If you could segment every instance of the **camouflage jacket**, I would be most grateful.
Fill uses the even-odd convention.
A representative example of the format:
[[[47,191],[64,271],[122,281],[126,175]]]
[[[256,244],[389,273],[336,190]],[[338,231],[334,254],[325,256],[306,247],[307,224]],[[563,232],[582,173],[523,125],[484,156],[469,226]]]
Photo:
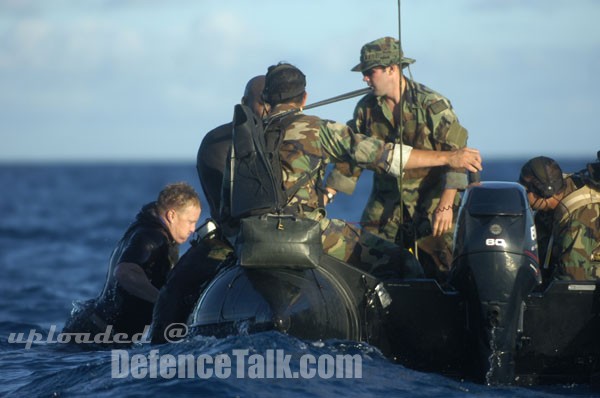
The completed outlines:
[[[583,185],[582,190],[574,181],[573,176],[568,176],[566,180],[565,196],[554,213],[553,218],[552,234],[553,244],[551,262],[557,265],[554,275],[560,278],[566,277],[578,280],[591,280],[600,279],[600,204],[598,200],[600,193],[587,185]],[[565,206],[569,198],[576,191],[583,193],[587,203],[581,203],[577,206]]]
[[[467,130],[461,126],[448,99],[419,83],[407,79],[408,85],[403,98],[403,143],[418,149],[437,150],[450,150],[465,147],[468,136]],[[464,188],[466,184],[466,174],[443,167],[432,167],[405,171],[403,181],[403,198],[407,211],[413,219],[424,218],[431,220],[431,215],[437,206],[442,191],[447,188]],[[385,226],[387,238],[395,236],[402,217],[400,213],[400,191],[398,178],[382,174],[374,174],[373,189],[362,217],[364,226],[378,226],[381,232]],[[350,127],[357,132],[370,136],[377,137],[387,142],[400,142],[392,112],[382,98],[367,93],[358,103],[355,109],[353,120],[349,122]],[[327,179],[327,185],[339,191],[351,194],[362,171],[348,164],[338,164]],[[458,194],[455,199],[455,205],[459,203]]]
[[[354,167],[365,167],[381,173],[389,171],[393,150],[393,144],[387,144],[381,140],[359,134],[354,134],[350,128],[343,124],[300,113],[296,113],[284,118],[293,118],[283,132],[284,136],[279,150],[283,176],[283,185],[286,190],[294,186],[298,180],[305,177],[308,172],[313,177],[300,187],[287,204],[292,213],[298,213],[309,212],[318,208],[322,207],[322,183],[326,167],[330,162],[348,162]],[[224,175],[222,209],[224,209],[223,203],[227,203],[228,198],[229,176],[229,163],[227,163]],[[280,104],[271,111],[271,117],[294,108],[291,104]],[[273,132],[267,127],[265,134],[267,138]]]

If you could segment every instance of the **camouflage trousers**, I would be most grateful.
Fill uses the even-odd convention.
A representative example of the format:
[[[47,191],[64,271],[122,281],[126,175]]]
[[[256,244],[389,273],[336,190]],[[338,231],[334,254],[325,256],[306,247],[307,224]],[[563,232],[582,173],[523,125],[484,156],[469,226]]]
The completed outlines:
[[[570,261],[567,263],[560,263],[557,265],[551,266],[553,278],[565,280],[590,281],[595,281],[600,280],[600,245],[588,256],[576,254],[574,248],[564,257]]]
[[[566,265],[562,264],[556,267],[553,275],[553,279],[554,278],[562,280],[591,281],[600,279],[600,262],[592,262],[582,266],[578,266]]]
[[[350,264],[380,278],[418,278],[424,276],[422,267],[411,253],[405,249],[395,244],[341,220],[323,218],[321,222],[323,249],[325,253]]]
[[[451,230],[437,237],[430,234],[426,236],[419,237],[416,241],[416,249],[417,256],[424,270],[426,278],[434,278],[439,281],[445,281],[451,268],[452,258],[453,236],[455,226],[454,222]],[[392,219],[381,227],[368,222],[363,224],[363,231],[370,233],[383,239],[390,242],[396,242],[398,232],[400,225],[396,220]],[[404,239],[406,247],[415,253],[414,242],[414,236],[420,234],[408,231],[409,239]],[[405,242],[411,240],[411,245]]]

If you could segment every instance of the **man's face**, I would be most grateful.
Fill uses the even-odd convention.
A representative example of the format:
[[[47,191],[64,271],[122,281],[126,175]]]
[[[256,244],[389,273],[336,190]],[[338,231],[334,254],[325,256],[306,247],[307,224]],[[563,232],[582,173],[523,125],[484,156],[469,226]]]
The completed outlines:
[[[533,210],[540,211],[547,211],[552,210],[548,200],[539,196],[536,194],[530,191],[527,192],[527,197],[530,205]]]
[[[268,105],[263,102],[264,101],[257,99],[255,99],[250,102],[250,106],[253,111],[256,115],[260,117],[264,117],[268,112]]]
[[[168,211],[169,215],[168,220],[168,228],[175,241],[179,244],[185,243],[191,234],[195,231],[196,225],[200,216],[201,210],[199,206],[195,204],[190,204],[178,210],[172,209]]]
[[[388,67],[377,66],[362,72],[363,76],[363,81],[367,83],[367,85],[373,89],[373,93],[377,96],[381,96],[390,94],[391,87],[393,80],[390,73]]]
[[[251,108],[252,111],[259,117],[263,118],[268,114],[269,110],[269,105],[264,102],[259,96],[250,95],[242,97],[241,103]]]

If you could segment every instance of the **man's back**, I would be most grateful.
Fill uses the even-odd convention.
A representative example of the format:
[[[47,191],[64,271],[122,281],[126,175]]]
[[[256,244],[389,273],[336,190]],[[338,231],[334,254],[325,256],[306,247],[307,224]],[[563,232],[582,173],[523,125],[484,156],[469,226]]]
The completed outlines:
[[[197,161],[196,166],[201,185],[210,208],[211,217],[218,219],[221,200],[221,189],[223,178],[223,172],[225,168],[226,159],[231,147],[232,127],[232,123],[226,123],[208,132],[202,141],[197,154]]]

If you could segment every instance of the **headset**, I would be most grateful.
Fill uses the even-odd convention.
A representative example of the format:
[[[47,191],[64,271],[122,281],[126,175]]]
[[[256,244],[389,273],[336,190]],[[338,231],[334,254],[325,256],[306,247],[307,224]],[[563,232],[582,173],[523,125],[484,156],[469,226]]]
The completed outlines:
[[[564,182],[562,178],[558,179],[552,179],[548,173],[548,170],[546,166],[553,162],[551,159],[540,156],[529,161],[529,167],[534,177],[528,180],[524,178],[522,172],[520,178],[524,186],[525,184],[533,193],[544,199],[548,199],[550,198],[562,190],[564,186]]]

